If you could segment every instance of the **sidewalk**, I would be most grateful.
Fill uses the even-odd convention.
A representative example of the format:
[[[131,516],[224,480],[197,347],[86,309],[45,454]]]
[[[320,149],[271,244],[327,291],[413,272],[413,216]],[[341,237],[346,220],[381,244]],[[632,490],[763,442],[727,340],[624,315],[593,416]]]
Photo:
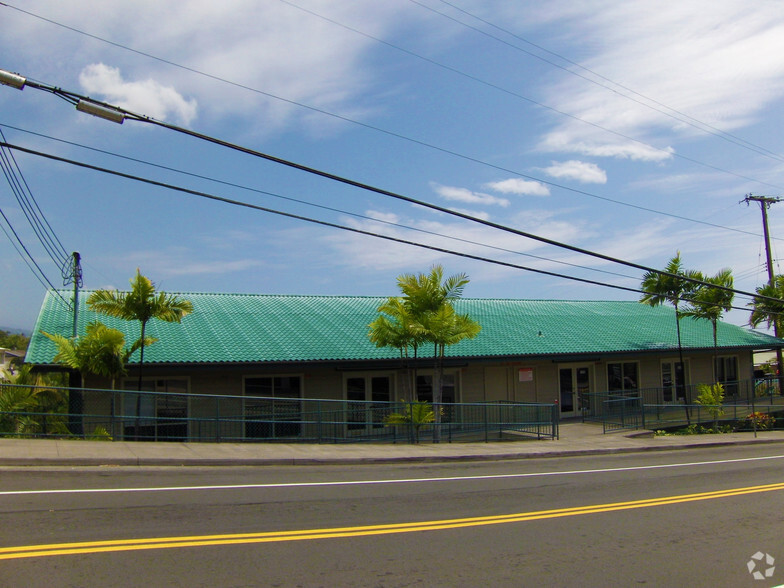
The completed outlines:
[[[768,431],[753,433],[656,437],[636,431],[603,434],[601,425],[586,423],[561,423],[559,440],[526,440],[511,442],[418,444],[334,444],[194,443],[107,442],[74,440],[0,439],[0,466],[227,466],[360,464],[400,462],[430,462],[464,460],[492,460],[566,456],[647,451],[744,444],[784,443],[784,431]]]

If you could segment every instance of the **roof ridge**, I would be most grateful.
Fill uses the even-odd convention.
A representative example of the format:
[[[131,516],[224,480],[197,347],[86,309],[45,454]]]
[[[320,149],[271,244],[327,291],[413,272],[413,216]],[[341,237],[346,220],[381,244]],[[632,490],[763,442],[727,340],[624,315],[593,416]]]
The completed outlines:
[[[174,294],[182,296],[215,296],[238,297],[242,296],[259,297],[304,298],[318,298],[371,299],[395,297],[397,295],[383,294],[369,294],[363,295],[341,294],[301,294],[245,292],[214,292],[192,291],[161,290],[169,294]],[[481,297],[462,297],[457,300],[472,301],[497,301],[520,302],[547,302],[587,304],[585,303],[619,304],[623,303],[638,304],[637,300],[613,300],[591,299],[586,300],[572,299],[542,298]],[[72,293],[73,289],[60,288],[48,289],[48,292]],[[85,288],[80,290],[81,293],[94,292],[102,288]],[[117,289],[121,292],[130,291]]]

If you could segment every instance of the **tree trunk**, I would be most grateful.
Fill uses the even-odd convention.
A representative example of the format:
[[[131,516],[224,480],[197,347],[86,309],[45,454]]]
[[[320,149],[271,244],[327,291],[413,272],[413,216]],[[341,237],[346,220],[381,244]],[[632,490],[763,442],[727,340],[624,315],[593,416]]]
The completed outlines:
[[[682,384],[684,387],[684,405],[687,422],[687,426],[691,424],[690,419],[690,408],[689,406],[691,402],[690,393],[686,381],[685,365],[683,359],[683,355],[682,348],[678,306],[676,301],[675,307],[676,315],[676,324],[677,338],[679,357],[679,362],[682,379]],[[678,384],[677,377],[677,368],[675,373],[676,395],[677,395]]]
[[[434,372],[432,386],[432,393],[434,417],[434,423],[433,442],[436,443],[440,442],[441,434],[440,428],[441,418],[441,402],[442,398],[441,381],[441,373],[440,348],[438,344],[435,344],[434,356],[435,358]]]
[[[413,363],[412,386],[412,402],[418,402],[417,375],[418,346],[416,343],[413,347],[414,352]]]
[[[139,365],[138,388],[136,407],[136,423],[134,439],[135,441],[139,441],[140,418],[141,404],[141,395],[143,379],[142,369],[143,365],[144,357],[145,340],[146,322],[142,320],[141,327],[140,360]]]
[[[713,382],[714,384],[718,383],[717,376],[717,365],[716,367],[718,356],[717,329],[717,320],[712,320],[713,332],[714,343],[713,366]]]

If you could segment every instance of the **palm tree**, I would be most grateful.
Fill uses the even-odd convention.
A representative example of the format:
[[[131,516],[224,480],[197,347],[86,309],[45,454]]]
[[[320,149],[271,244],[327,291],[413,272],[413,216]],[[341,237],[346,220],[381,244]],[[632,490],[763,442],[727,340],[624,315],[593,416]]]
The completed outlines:
[[[411,433],[413,443],[419,443],[419,431],[423,425],[435,422],[435,417],[433,409],[428,402],[408,402],[402,413],[391,413],[384,418],[384,424],[390,426],[399,425],[403,425],[408,427]]]
[[[141,346],[141,341],[137,341],[129,348],[125,349],[125,336],[121,331],[107,327],[102,323],[96,321],[88,324],[84,336],[76,339],[67,338],[58,334],[41,333],[57,344],[58,352],[54,357],[54,361],[70,367],[79,373],[82,389],[85,385],[85,375],[89,373],[110,378],[111,382],[111,390],[116,390],[116,380],[126,373],[126,365],[131,356]],[[151,344],[156,340],[148,336],[145,341],[147,345]],[[114,414],[114,396],[112,396],[112,414]]]
[[[679,251],[661,272],[655,271],[645,272],[641,286],[644,293],[639,302],[655,307],[665,303],[672,304],[675,309],[676,327],[680,372],[685,378],[685,373],[682,348],[680,326],[680,314],[679,305],[683,298],[688,296],[693,290],[693,280],[699,280],[701,276],[697,272],[684,270]],[[690,404],[690,395],[684,381],[682,382],[686,404]],[[676,368],[675,378],[676,390],[678,386]],[[687,409],[687,421],[689,419]]]
[[[755,289],[760,298],[755,297],[751,303],[753,309],[750,320],[751,326],[756,327],[765,321],[768,328],[776,325],[780,331],[784,330],[784,275],[778,275],[774,277],[773,284],[767,284]]]
[[[68,434],[68,429],[63,418],[67,412],[67,398],[61,387],[63,383],[59,374],[44,374],[32,371],[32,364],[23,364],[9,382],[10,386],[4,386],[0,380],[0,432],[24,435],[39,433],[44,435],[55,434]]]
[[[771,283],[756,288],[756,292],[761,297],[755,297],[750,304],[753,308],[750,320],[750,325],[755,328],[765,321],[768,328],[774,327],[777,334],[784,333],[784,275],[776,275]],[[782,351],[779,347],[776,351],[777,357],[777,373],[779,377],[779,391],[784,393],[784,362],[782,358]]]
[[[90,309],[113,317],[131,321],[139,321],[141,326],[141,333],[139,339],[140,358],[139,363],[138,391],[142,389],[143,376],[144,350],[150,340],[146,336],[146,329],[150,320],[156,319],[168,322],[181,322],[182,318],[194,310],[191,302],[181,299],[175,295],[162,292],[157,292],[153,283],[150,279],[142,275],[137,267],[136,276],[130,280],[131,288],[130,292],[122,292],[115,290],[98,290],[92,293],[87,300],[87,304]]]
[[[413,330],[425,340],[434,344],[434,355],[433,400],[435,419],[434,442],[440,441],[440,405],[442,401],[443,361],[446,347],[457,343],[464,339],[476,337],[482,327],[468,316],[456,313],[452,303],[461,296],[465,286],[469,281],[466,274],[458,274],[443,280],[443,268],[439,265],[435,265],[428,274],[404,274],[398,278],[398,284],[403,295],[403,304],[414,319]]]
[[[369,324],[368,338],[378,347],[392,347],[399,350],[403,364],[404,380],[404,400],[409,401],[416,401],[416,395],[415,385],[412,389],[411,376],[409,366],[409,347],[413,350],[414,361],[416,361],[418,346],[424,339],[414,331],[415,319],[403,303],[402,299],[398,297],[390,297],[376,309],[382,314]]]
[[[734,281],[731,268],[724,268],[713,277],[703,277],[702,281],[720,288],[699,284],[689,298],[688,307],[682,312],[682,316],[689,316],[695,319],[704,319],[712,322],[714,350],[713,367],[713,383],[717,382],[716,365],[718,354],[717,324],[725,312],[731,309],[735,293],[728,289],[733,289]]]

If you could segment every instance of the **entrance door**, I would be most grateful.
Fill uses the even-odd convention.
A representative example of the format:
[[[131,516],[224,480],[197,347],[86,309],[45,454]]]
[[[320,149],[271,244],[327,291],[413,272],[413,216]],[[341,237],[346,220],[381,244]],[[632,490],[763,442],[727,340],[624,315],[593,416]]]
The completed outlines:
[[[390,375],[375,376],[354,376],[346,378],[346,397],[348,401],[346,420],[349,433],[362,434],[383,427],[383,419],[387,411],[387,406],[373,404],[379,402],[391,402],[392,379]]]
[[[559,369],[560,407],[560,413],[561,417],[568,417],[581,415],[584,410],[588,410],[590,399],[589,395],[592,391],[592,371],[590,365],[576,365],[568,367],[562,367]]]
[[[686,392],[688,384],[688,359],[682,365],[679,361],[663,360],[661,364],[663,402],[666,404],[675,403],[686,403]]]

